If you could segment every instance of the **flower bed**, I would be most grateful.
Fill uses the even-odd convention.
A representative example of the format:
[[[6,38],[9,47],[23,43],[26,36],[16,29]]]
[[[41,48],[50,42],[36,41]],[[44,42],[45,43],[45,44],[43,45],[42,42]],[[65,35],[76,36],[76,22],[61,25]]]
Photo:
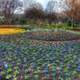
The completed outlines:
[[[63,31],[48,31],[44,32],[38,31],[34,31],[36,32],[32,32],[26,33],[26,37],[29,39],[38,40],[51,41],[66,41],[73,40],[80,39],[80,35],[78,35],[74,33]]]
[[[24,29],[16,28],[0,28],[0,35],[9,35],[19,33],[25,32],[25,30]]]
[[[11,25],[1,25],[0,28],[0,35],[9,35],[18,33],[22,33],[25,32],[25,29],[23,29],[19,26]]]
[[[23,33],[21,34],[11,35],[3,36],[5,35],[0,36],[0,79],[7,80],[55,80],[59,79],[66,80],[75,80],[75,78],[79,78],[80,74],[80,44],[80,40],[58,41],[50,41],[32,40],[28,40],[26,34],[27,36],[27,33]]]
[[[80,29],[72,29],[72,31],[80,32]]]

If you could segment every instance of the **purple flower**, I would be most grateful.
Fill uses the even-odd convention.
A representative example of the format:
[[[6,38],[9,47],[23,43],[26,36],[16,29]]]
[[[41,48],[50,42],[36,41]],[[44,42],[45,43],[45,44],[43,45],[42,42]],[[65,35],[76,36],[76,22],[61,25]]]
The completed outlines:
[[[0,80],[2,80],[2,75],[0,75]]]
[[[70,68],[73,66],[70,64],[68,64],[67,67]]]

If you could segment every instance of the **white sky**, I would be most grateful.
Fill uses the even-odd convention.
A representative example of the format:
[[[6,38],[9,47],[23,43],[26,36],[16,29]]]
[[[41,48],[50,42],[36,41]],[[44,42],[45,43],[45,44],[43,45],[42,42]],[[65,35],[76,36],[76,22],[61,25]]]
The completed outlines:
[[[49,0],[36,0],[36,1],[41,3],[44,7],[45,8]]]
[[[49,0],[33,0],[40,3],[43,5],[44,9],[45,8]],[[24,1],[24,5],[27,5],[25,4],[29,1],[27,0],[23,0]],[[59,2],[64,0],[52,0],[58,2]],[[22,1],[22,0],[21,0],[21,1]]]
[[[52,0],[56,2],[55,7],[54,5],[55,11],[59,12],[64,11],[62,10],[66,7],[64,3],[62,2],[65,0]],[[45,8],[49,0],[37,0],[35,1],[40,2],[43,6]]]
[[[64,6],[65,7],[62,2],[61,4],[59,3],[65,0],[52,0],[58,2],[56,3],[54,9],[55,7],[55,11],[59,12],[63,11]],[[33,0],[42,4],[43,8],[45,8],[49,0]],[[29,0],[19,0],[22,1],[24,3],[24,7],[22,8],[24,8],[28,5],[26,5],[28,1]]]

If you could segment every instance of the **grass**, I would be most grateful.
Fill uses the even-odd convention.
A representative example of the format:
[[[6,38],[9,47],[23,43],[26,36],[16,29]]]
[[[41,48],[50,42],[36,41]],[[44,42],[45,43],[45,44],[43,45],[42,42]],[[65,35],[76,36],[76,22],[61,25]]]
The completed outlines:
[[[43,24],[38,24],[40,23],[36,24],[33,23],[29,24],[32,28],[36,28],[49,29],[60,29],[69,30],[74,28],[72,26],[68,26],[68,24],[66,23],[55,23],[49,24],[44,22]]]

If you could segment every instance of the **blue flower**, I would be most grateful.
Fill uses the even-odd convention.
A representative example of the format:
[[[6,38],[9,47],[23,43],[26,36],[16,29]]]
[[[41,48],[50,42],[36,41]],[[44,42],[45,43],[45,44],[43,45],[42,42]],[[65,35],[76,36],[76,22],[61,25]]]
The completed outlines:
[[[67,67],[70,68],[73,66],[70,64],[68,64]]]
[[[79,71],[80,73],[80,65],[77,66],[77,71]]]
[[[4,65],[5,69],[9,68],[8,67],[8,64],[6,62]]]

